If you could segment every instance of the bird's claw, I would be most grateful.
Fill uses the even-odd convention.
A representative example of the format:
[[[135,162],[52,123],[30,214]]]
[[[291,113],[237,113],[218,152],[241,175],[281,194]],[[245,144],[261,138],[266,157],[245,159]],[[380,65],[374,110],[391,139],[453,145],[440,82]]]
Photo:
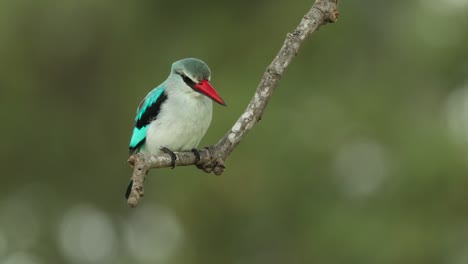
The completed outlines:
[[[201,160],[200,156],[200,152],[195,148],[191,149],[191,152],[194,153],[195,157],[195,165],[198,169],[202,170],[207,173],[211,173],[212,170],[211,167],[205,167],[205,164],[201,164],[200,161]]]
[[[192,147],[191,152],[194,153],[195,157],[195,165],[198,165],[200,161],[200,154],[198,150],[199,149],[193,148]]]
[[[167,154],[169,154],[171,158],[171,169],[174,169],[176,164],[175,164],[177,159],[177,155],[172,151],[166,147],[162,146],[161,148],[160,146],[160,150]]]

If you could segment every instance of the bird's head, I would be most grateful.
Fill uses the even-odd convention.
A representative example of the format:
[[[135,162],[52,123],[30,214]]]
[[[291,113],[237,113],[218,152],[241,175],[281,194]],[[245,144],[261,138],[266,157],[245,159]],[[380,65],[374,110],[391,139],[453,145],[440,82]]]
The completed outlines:
[[[226,105],[224,101],[210,83],[211,72],[207,64],[200,60],[195,58],[186,58],[181,60],[180,60],[173,63],[171,73],[179,75],[185,83],[188,86],[194,91],[202,94],[210,98],[216,102],[222,105]]]

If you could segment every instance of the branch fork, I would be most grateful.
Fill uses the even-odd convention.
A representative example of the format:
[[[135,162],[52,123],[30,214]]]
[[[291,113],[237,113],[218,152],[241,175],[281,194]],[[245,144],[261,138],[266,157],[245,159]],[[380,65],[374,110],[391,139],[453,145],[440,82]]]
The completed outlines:
[[[216,145],[209,146],[199,151],[197,156],[192,152],[174,152],[177,158],[175,162],[175,166],[182,166],[195,165],[199,168],[208,173],[212,172],[217,175],[223,174],[225,167],[224,165],[227,158],[233,150],[241,141],[244,137],[261,118],[270,98],[282,75],[297,53],[304,40],[314,32],[321,26],[330,23],[336,22],[338,17],[337,4],[338,0],[316,0],[314,4],[311,8],[305,15],[293,33],[288,33],[283,45],[276,56],[266,70],[260,82],[254,95],[246,109],[233,126]],[[139,201],[144,194],[143,182],[149,170],[153,168],[158,168],[171,167],[171,156],[165,153],[156,155],[150,155],[140,153],[129,156],[128,162],[133,168],[133,173],[131,177],[133,184],[127,202],[132,207],[137,206]]]

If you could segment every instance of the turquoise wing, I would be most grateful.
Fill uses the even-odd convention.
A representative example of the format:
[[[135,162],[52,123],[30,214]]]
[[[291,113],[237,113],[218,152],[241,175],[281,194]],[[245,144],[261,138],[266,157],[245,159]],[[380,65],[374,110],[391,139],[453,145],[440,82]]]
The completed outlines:
[[[137,109],[137,113],[135,119],[135,124],[129,146],[129,153],[131,154],[139,151],[139,150],[145,142],[146,138],[146,134],[150,123],[156,119],[160,111],[162,104],[167,100],[167,96],[164,90],[164,83],[159,86],[151,91],[142,101]]]

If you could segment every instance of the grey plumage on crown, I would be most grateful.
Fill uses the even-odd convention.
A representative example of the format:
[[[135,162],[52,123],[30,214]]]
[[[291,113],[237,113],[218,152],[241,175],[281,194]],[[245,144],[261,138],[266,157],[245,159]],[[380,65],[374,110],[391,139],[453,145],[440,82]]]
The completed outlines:
[[[189,77],[194,81],[198,83],[204,80],[210,80],[211,75],[211,71],[206,63],[199,59],[193,58],[187,58],[174,62],[172,66],[172,72],[181,75],[185,75]]]

